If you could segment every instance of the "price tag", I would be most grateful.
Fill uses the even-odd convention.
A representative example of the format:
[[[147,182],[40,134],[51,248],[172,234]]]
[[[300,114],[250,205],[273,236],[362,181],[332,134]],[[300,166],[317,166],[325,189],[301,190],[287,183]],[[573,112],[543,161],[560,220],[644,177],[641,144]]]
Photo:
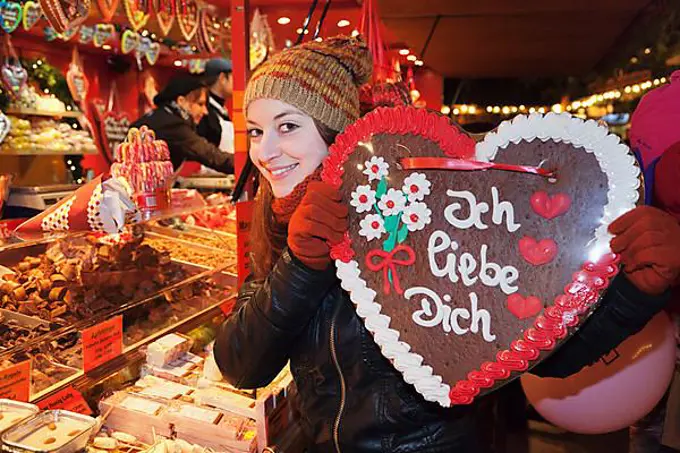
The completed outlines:
[[[246,202],[240,202],[236,204],[237,216],[237,248],[238,270],[238,281],[239,287],[250,273],[250,261],[248,257],[250,252],[249,233],[251,225],[254,202],[248,201]]]
[[[31,361],[27,360],[11,367],[0,370],[0,397],[17,401],[28,402],[30,395],[31,369]]]
[[[122,353],[123,348],[122,337],[122,315],[111,319],[86,329],[82,330],[83,359],[84,365],[84,370],[86,373],[117,357]]]
[[[87,415],[92,415],[93,413],[90,407],[80,392],[75,389],[71,386],[66,388],[43,400],[37,403],[38,407],[43,410],[55,410],[60,409]]]

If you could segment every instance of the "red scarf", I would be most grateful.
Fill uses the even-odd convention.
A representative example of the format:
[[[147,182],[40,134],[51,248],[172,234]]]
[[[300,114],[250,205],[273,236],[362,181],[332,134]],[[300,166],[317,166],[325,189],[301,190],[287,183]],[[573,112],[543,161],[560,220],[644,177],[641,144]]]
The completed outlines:
[[[308,176],[293,189],[290,194],[284,197],[274,199],[271,206],[277,223],[286,225],[289,223],[290,219],[302,200],[302,199],[306,193],[309,183],[313,181],[321,181],[321,167],[320,167]]]

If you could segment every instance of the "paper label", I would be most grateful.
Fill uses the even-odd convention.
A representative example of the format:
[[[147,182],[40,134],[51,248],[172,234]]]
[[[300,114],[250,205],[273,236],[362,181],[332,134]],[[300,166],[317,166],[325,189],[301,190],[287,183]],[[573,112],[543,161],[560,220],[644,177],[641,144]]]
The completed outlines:
[[[30,395],[31,360],[27,360],[11,367],[0,370],[0,398],[4,398],[24,402],[28,402]]]
[[[86,373],[117,357],[122,353],[123,348],[122,315],[111,319],[86,329],[82,331],[83,354],[84,370]]]
[[[75,389],[71,386],[66,388],[43,400],[37,403],[38,407],[43,410],[54,410],[61,409],[86,415],[92,415],[93,413],[90,407],[80,392]]]

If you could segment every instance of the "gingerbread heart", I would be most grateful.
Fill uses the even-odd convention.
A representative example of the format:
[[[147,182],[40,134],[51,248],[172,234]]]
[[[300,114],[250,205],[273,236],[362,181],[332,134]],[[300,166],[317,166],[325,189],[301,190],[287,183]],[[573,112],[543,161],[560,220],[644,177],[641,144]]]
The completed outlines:
[[[125,112],[108,112],[104,114],[102,119],[103,135],[106,138],[109,154],[114,161],[119,157],[115,154],[119,144],[125,140],[129,127],[132,122]]]
[[[24,3],[22,20],[24,29],[28,31],[41,19],[42,15],[42,10],[39,3],[37,3],[31,0]]]
[[[59,35],[59,39],[60,38],[64,41],[68,41],[72,39],[79,32],[80,26],[75,26],[69,28]]]
[[[190,41],[193,39],[197,32],[199,24],[199,9],[195,0],[176,0],[176,15],[178,24],[183,37],[186,41]]]
[[[88,44],[93,41],[94,33],[94,27],[86,26],[81,26],[80,30],[79,31],[79,42],[82,44]]]
[[[23,67],[18,60],[12,59],[7,59],[0,70],[0,74],[2,79],[3,84],[12,98],[17,98],[26,84],[28,77],[27,71]]]
[[[175,10],[175,5],[174,0],[153,0],[152,4],[155,12],[158,25],[163,36],[167,36],[171,30],[174,24],[176,15]]]
[[[87,93],[89,89],[89,81],[86,75],[78,64],[70,63],[66,76],[67,84],[70,92],[73,98],[76,102],[83,102],[87,96]]]
[[[130,30],[125,30],[121,37],[121,50],[124,54],[128,54],[134,50],[136,50],[139,45],[140,41],[140,37],[137,33]]]
[[[159,43],[155,42],[149,45],[145,53],[145,57],[147,61],[150,65],[155,65],[160,55],[161,49]]]
[[[0,4],[0,25],[3,30],[8,33],[14,32],[21,22],[23,10],[21,3],[9,2],[4,2]]]
[[[148,21],[150,16],[148,11],[144,9],[140,8],[140,2],[137,0],[123,0],[123,2],[128,20],[136,33],[138,31],[145,26]]]
[[[115,27],[111,24],[98,24],[95,26],[95,30],[93,38],[93,42],[96,47],[101,47],[114,37],[115,31]]]
[[[46,41],[50,42],[53,41],[58,38],[59,35],[57,33],[52,27],[48,26],[47,26],[45,27],[44,28],[44,34]]]
[[[199,42],[205,51],[209,53],[217,53],[222,44],[222,38],[221,34],[222,28],[216,19],[207,8],[201,11],[200,16],[200,24],[198,34]]]
[[[608,225],[619,215],[633,208],[640,199],[640,173],[636,160],[620,139],[593,121],[584,121],[568,114],[522,115],[503,123],[477,144],[446,118],[421,109],[402,107],[377,109],[347,128],[337,139],[323,165],[322,178],[339,189],[350,205],[349,230],[344,241],[331,249],[339,279],[382,352],[425,399],[447,406],[471,403],[475,398],[508,382],[542,360],[570,336],[597,306],[602,292],[618,272],[618,259],[609,249]],[[550,220],[534,211],[530,195],[540,192],[565,194],[571,199],[571,207]]]
[[[91,0],[80,0],[75,2],[71,0],[40,0],[40,4],[44,14],[50,24],[58,34],[62,34],[68,30],[81,24],[86,20],[89,14],[91,4]]]
[[[116,12],[119,2],[119,0],[97,0],[98,8],[102,16],[103,22],[110,22],[114,16]]]

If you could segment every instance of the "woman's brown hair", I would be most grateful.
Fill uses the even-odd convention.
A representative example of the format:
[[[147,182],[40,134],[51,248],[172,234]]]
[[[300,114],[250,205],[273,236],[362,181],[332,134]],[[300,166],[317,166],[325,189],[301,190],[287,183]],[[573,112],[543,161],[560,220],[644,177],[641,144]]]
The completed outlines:
[[[260,174],[258,192],[256,196],[252,222],[249,237],[251,270],[256,279],[264,279],[270,273],[283,250],[286,246],[287,232],[287,225],[277,225],[275,221],[271,206],[274,197],[269,182]],[[334,142],[338,132],[331,129],[318,121],[314,120],[315,125],[324,142],[329,146]]]

